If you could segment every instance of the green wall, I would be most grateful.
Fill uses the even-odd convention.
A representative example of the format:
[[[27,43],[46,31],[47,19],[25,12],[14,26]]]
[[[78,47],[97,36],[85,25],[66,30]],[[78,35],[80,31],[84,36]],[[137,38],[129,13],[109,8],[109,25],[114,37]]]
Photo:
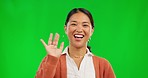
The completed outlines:
[[[109,60],[116,74],[117,78],[148,78],[147,72],[148,68],[148,1],[146,0],[87,0],[0,0],[0,78],[34,78],[39,65],[41,61],[46,54],[46,52],[40,40],[42,38],[47,42],[50,33],[59,33],[61,37],[60,42],[65,41],[65,48],[68,44],[67,37],[64,32],[64,25],[67,14],[72,8],[77,7],[82,7],[88,9],[92,14],[94,18],[95,22],[95,31],[92,37],[89,45],[92,47],[92,52],[96,55],[103,57]]]

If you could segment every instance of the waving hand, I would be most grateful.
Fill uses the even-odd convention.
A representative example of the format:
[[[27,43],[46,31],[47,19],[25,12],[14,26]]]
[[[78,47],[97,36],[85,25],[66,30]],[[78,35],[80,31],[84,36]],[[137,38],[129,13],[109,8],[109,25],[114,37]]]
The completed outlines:
[[[45,48],[48,54],[56,57],[60,57],[61,54],[64,46],[64,42],[61,43],[60,48],[57,48],[58,43],[59,39],[59,35],[57,32],[53,41],[52,39],[53,37],[53,35],[51,32],[48,42],[48,44],[45,43],[43,39],[41,39],[41,41]]]

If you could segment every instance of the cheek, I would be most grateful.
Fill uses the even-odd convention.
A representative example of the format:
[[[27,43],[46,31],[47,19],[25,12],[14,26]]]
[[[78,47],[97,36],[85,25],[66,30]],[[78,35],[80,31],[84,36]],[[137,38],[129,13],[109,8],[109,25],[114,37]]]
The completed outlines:
[[[75,29],[74,27],[68,27],[68,33],[73,33]]]
[[[72,35],[74,31],[74,28],[70,27],[68,27],[67,30],[67,35],[69,38],[70,39],[71,39],[73,35]]]
[[[86,33],[87,35],[91,35],[91,29],[89,27],[87,30],[86,28]]]
[[[68,30],[67,35],[70,41],[73,40],[73,32],[70,28],[69,31]]]

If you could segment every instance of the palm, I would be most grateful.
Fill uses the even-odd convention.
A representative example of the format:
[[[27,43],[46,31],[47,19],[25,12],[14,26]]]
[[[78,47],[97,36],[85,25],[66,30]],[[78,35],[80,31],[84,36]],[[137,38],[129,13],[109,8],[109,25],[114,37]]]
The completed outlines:
[[[53,41],[52,38],[53,34],[51,32],[48,42],[48,46],[41,38],[41,41],[45,47],[46,50],[48,54],[53,55],[51,56],[59,57],[61,55],[64,45],[63,41],[60,46],[60,48],[57,48],[59,38],[59,34],[55,34],[57,35],[55,37]]]
[[[62,50],[55,47],[56,46],[50,45],[46,47],[45,47],[47,52],[49,53],[47,54],[50,54],[54,56],[59,56],[61,54]]]

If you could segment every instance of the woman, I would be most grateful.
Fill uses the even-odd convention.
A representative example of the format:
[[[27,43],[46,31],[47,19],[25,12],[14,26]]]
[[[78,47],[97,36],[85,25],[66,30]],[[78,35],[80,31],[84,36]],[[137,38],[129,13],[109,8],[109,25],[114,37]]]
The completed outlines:
[[[62,52],[64,46],[64,42],[61,43],[60,48],[57,48],[59,38],[59,34],[57,32],[53,41],[53,38],[52,40],[53,34],[51,33],[47,45],[41,38],[41,41],[43,44],[48,54],[43,60],[36,75],[36,78],[116,78],[111,66],[109,62],[103,58],[98,57],[93,55],[87,47],[87,43],[89,39],[92,35],[94,31],[94,22],[91,13],[87,10],[83,8],[75,8],[70,11],[67,17],[64,28],[69,40],[69,46],[66,47],[63,53]]]

